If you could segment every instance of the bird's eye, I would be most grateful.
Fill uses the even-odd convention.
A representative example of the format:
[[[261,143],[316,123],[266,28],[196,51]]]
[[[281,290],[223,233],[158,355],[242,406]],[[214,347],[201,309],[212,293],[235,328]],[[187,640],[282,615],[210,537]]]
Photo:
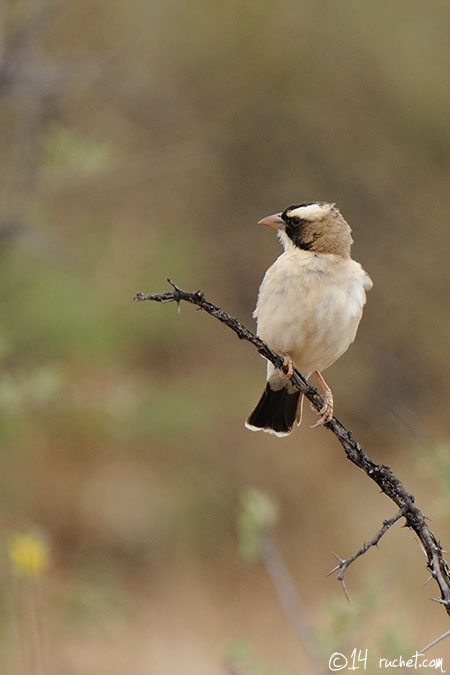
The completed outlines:
[[[299,225],[301,221],[301,219],[297,216],[290,218],[290,222],[294,225]]]

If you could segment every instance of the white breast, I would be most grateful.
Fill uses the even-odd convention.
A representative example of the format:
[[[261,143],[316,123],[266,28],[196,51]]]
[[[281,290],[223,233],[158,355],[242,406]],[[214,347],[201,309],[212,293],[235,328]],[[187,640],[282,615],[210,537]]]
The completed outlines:
[[[265,274],[259,292],[257,305],[254,315],[257,319],[258,335],[277,351],[290,357],[300,371],[307,375],[316,370],[324,370],[340,357],[354,340],[366,299],[366,292],[373,284],[358,262],[329,254],[320,254],[291,248],[278,258]]]

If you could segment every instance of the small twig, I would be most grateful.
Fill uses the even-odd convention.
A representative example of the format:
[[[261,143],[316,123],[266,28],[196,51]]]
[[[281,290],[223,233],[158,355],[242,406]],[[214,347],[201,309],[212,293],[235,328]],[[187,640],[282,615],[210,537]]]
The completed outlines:
[[[341,583],[343,590],[348,602],[350,602],[349,596],[344,579],[344,576],[347,569],[353,562],[368,551],[372,547],[378,546],[378,543],[384,535],[399,519],[405,515],[406,508],[404,506],[392,518],[384,521],[381,529],[367,542],[357,551],[346,559],[341,559],[335,552],[334,554],[339,562],[327,575],[330,575],[338,571],[336,577]]]
[[[447,631],[437,638],[420,650],[419,649],[419,654],[423,654],[431,648],[446,638],[450,636],[450,630]]]
[[[438,585],[441,597],[435,599],[445,606],[448,615],[450,616],[450,571],[443,554],[443,550],[438,540],[428,525],[426,517],[416,505],[414,496],[407,491],[402,483],[388,466],[376,463],[353,438],[352,433],[334,416],[331,421],[323,425],[336,436],[350,461],[364,471],[368,477],[378,485],[383,493],[397,505],[406,519],[406,525],[414,531],[426,552],[427,566]],[[175,291],[158,294],[138,293],[134,299],[138,301],[174,302],[178,303],[182,300],[195,305],[207,312],[232,329],[238,336],[254,345],[260,354],[272,363],[277,368],[283,368],[284,359],[270,348],[267,344],[248,329],[235,318],[224,312],[221,308],[206,300],[202,291],[192,293],[186,292],[169,280]],[[304,394],[318,411],[323,405],[322,398],[296,368],[291,379],[291,384]]]

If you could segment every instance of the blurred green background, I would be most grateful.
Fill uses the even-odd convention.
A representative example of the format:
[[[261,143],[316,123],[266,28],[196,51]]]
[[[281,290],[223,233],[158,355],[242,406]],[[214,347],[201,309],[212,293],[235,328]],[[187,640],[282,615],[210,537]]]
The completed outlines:
[[[398,525],[347,573],[350,607],[335,578],[325,576],[334,564],[332,551],[349,556],[395,512],[392,505],[345,457],[335,438],[325,430],[309,430],[316,417],[306,408],[302,427],[285,440],[248,432],[242,425],[264,384],[264,365],[255,351],[210,317],[183,306],[132,303],[136,291],[164,292],[168,275],[186,290],[204,289],[205,295],[252,328],[251,314],[262,274],[281,250],[274,234],[256,226],[257,219],[297,201],[335,201],[354,230],[354,256],[375,280],[356,343],[326,375],[335,392],[335,411],[373,458],[391,466],[413,493],[445,547],[450,547],[450,447],[448,442],[449,246],[449,5],[447,1],[263,0],[256,2],[77,0],[69,2],[5,0],[0,11],[0,230],[1,374],[0,381],[1,513],[3,552],[0,641],[1,673],[175,675],[287,675],[317,673],[286,618],[263,563],[241,557],[237,523],[243,490],[252,485],[272,500],[280,515],[273,536],[295,583],[310,625],[311,641],[326,665],[331,652],[369,648],[369,658],[413,652],[449,628],[444,609],[429,600],[438,590],[426,581],[425,559],[412,533]],[[48,566],[21,567],[10,551],[19,534],[28,532],[49,556]],[[429,654],[450,660],[450,643],[442,643]]]

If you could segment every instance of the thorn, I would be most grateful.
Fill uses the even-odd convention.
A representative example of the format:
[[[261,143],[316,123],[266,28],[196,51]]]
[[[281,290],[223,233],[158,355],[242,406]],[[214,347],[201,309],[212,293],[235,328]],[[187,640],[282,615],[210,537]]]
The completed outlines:
[[[450,601],[440,598],[436,597],[432,597],[431,600],[436,602],[440,604],[442,604],[448,606],[449,602]]]
[[[424,583],[423,586],[425,586],[433,579],[433,575],[430,575]]]
[[[181,313],[180,306],[181,297],[180,296],[181,289],[168,277],[167,278],[168,283],[172,286],[175,292],[176,299],[177,305],[177,312],[180,316]]]
[[[333,551],[332,552],[332,553],[341,564],[345,562],[345,560],[341,558],[338,554]]]
[[[344,579],[342,579],[344,578],[340,579],[344,594],[348,602],[349,605],[350,603],[350,599],[346,586]]]
[[[334,573],[339,570],[341,566],[338,564],[329,572],[328,572],[326,576],[330,576]]]
[[[425,549],[420,541],[417,541],[419,547],[426,558],[428,559],[427,553],[426,553]]]

